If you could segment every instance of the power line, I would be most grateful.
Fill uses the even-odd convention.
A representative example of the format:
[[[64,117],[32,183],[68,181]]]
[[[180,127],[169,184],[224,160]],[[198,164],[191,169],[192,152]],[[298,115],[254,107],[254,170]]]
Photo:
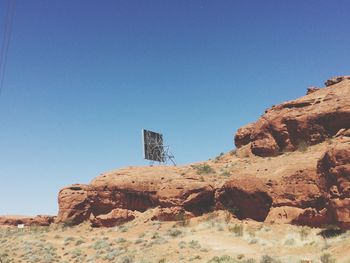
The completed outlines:
[[[6,14],[4,26],[3,41],[1,49],[0,58],[0,95],[1,97],[4,82],[8,53],[9,49],[9,45],[12,32],[13,16],[14,18],[15,8],[15,1],[17,0],[8,0],[7,12]]]

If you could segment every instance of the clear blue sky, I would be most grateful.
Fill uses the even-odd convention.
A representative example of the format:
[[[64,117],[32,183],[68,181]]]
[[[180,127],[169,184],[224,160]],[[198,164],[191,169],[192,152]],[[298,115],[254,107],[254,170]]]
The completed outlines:
[[[262,1],[236,0],[102,0],[17,0],[16,11],[3,92],[0,99],[0,214],[55,214],[57,210],[57,193],[61,187],[74,183],[86,183],[102,172],[130,165],[147,165],[142,156],[141,128],[161,131],[171,146],[179,164],[205,160],[234,148],[233,135],[239,127],[255,120],[271,105],[304,95],[308,86],[321,86],[329,76],[349,74],[350,42],[350,0],[295,0],[291,1],[271,0]],[[2,37],[6,0],[0,0],[0,32]]]

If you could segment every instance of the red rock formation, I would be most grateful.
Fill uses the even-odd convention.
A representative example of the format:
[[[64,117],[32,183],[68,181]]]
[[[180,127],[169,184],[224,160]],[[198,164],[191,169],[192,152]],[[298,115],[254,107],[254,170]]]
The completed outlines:
[[[272,207],[289,206],[302,208],[306,208],[311,207],[320,209],[324,208],[325,203],[324,192],[325,189],[323,180],[320,176],[315,170],[307,169],[298,170],[289,174],[284,175],[277,181],[271,181],[270,183],[266,183],[269,187],[269,193],[273,200]]]
[[[129,220],[151,208],[156,208],[151,220],[176,220],[180,217],[191,217],[200,215],[213,209],[228,209],[240,219],[250,218],[259,221],[289,223],[301,225],[318,226],[329,224],[336,224],[343,228],[350,229],[350,77],[339,77],[327,81],[327,87],[320,89],[310,89],[307,96],[274,106],[255,122],[239,129],[235,137],[235,143],[238,149],[236,154],[228,155],[210,163],[217,171],[216,176],[200,175],[192,167],[131,167],[103,174],[94,179],[89,185],[72,185],[61,190],[59,194],[59,212],[56,222],[68,222],[76,224],[89,219],[96,226],[112,226]],[[229,178],[219,175],[222,171],[229,169]]]
[[[327,81],[327,85],[332,85],[322,89],[316,90],[301,98],[274,106],[266,111],[264,115],[256,122],[241,128],[237,131],[235,138],[235,143],[238,148],[248,144],[251,144],[251,150],[255,155],[262,156],[274,156],[282,153],[286,151],[292,151],[303,148],[308,145],[317,144],[334,135],[342,128],[350,128],[350,77],[343,77]]]
[[[174,221],[185,220],[194,217],[194,214],[187,211],[180,207],[173,207],[169,208],[160,208],[156,210],[151,218],[151,220],[170,221]]]
[[[238,179],[232,179],[228,181],[224,184],[222,188],[218,189],[216,193],[216,199],[218,208],[224,208],[229,210],[233,213],[240,219],[250,218],[259,221],[264,221],[270,209],[272,203],[272,199],[268,193],[268,190],[263,180],[260,179],[253,176],[246,176]]]
[[[303,212],[299,214],[296,218],[292,220],[291,224],[301,225],[305,225],[315,227],[322,227],[332,223],[332,222],[328,215],[329,215],[327,209],[318,210],[314,208],[308,208],[303,210]]]
[[[307,91],[306,95],[308,95],[317,91],[321,89],[317,87],[309,87],[308,89],[307,87]]]
[[[338,83],[345,80],[349,80],[350,78],[350,76],[337,76],[339,77],[334,77],[330,79],[329,79],[325,82],[325,86],[330,86]]]
[[[338,226],[343,229],[350,229],[350,198],[340,199],[335,198],[330,200],[328,210],[328,215],[331,219],[330,220],[331,223]]]
[[[327,213],[327,209],[323,209],[319,211],[314,208],[308,208],[304,209],[296,207],[290,206],[284,206],[272,208],[268,216],[265,221],[271,223],[285,223],[299,225],[303,225],[315,227],[322,227],[330,223]]]
[[[16,226],[20,224],[24,224],[26,226],[48,226],[52,223],[53,223],[55,217],[54,216],[44,215],[38,215],[34,217],[22,216],[0,216],[0,225]]]
[[[287,223],[292,224],[304,211],[304,209],[296,207],[288,206],[279,206],[281,207],[277,207],[271,208],[271,209],[268,215],[265,220],[265,222],[272,223]]]
[[[74,224],[78,224],[84,220],[88,220],[91,216],[97,218],[101,223],[104,217],[98,217],[103,214],[108,218],[115,216],[108,214],[117,209],[125,209],[131,211],[136,211],[143,212],[150,208],[158,207],[163,208],[169,208],[178,207],[196,215],[199,215],[213,208],[214,202],[214,188],[205,182],[201,182],[197,179],[187,179],[177,173],[174,172],[172,167],[142,167],[122,170],[104,174],[94,179],[90,185],[75,185],[62,189],[59,194],[59,210],[57,222],[70,222]],[[167,173],[165,178],[164,172]],[[175,217],[176,213],[171,216]]]
[[[301,225],[307,225],[315,227],[320,227],[328,224],[337,225],[345,230],[350,228],[350,138],[342,138],[336,141],[335,145],[330,145],[329,148],[318,162],[317,166],[314,171],[310,171],[300,177],[294,176],[295,180],[298,182],[291,186],[292,178],[287,180],[291,183],[284,182],[282,187],[275,187],[274,194],[270,194],[274,201],[272,206],[278,206],[271,210],[266,220],[269,221],[283,221]],[[288,202],[281,202],[279,193],[284,192],[288,195],[293,195]],[[284,205],[282,210],[290,213],[279,213],[281,208],[278,208],[281,204],[289,206],[287,210]],[[285,215],[281,220],[281,214]],[[297,209],[293,208],[300,207]]]
[[[97,216],[92,219],[91,220],[92,226],[97,227],[112,227],[133,220],[135,217],[135,212],[125,209],[113,209],[112,211],[107,214]]]
[[[301,213],[306,209],[323,209],[326,204],[324,197],[323,184],[321,179],[318,174],[314,171],[308,169],[287,175],[287,174],[277,181],[266,178],[259,178],[255,176],[244,175],[237,178],[227,180],[223,186],[216,191],[216,199],[218,208],[222,208],[232,210],[236,215],[240,219],[250,218],[259,221],[273,221],[276,215],[276,211],[280,211],[280,207],[289,212],[293,211],[293,217],[287,215],[288,222],[292,222],[295,218],[295,210]],[[277,217],[276,221],[281,221]]]
[[[318,170],[325,178],[328,188],[328,197],[329,201],[328,206],[328,214],[332,223],[336,224],[343,228],[350,229],[350,139],[343,139],[342,141],[328,150],[318,164]]]
[[[75,184],[68,187],[63,188],[59,193],[58,198],[59,208],[59,212],[56,219],[55,223],[60,223],[65,222],[71,224],[78,224],[90,218],[91,210],[91,205],[92,201],[90,195],[91,190],[90,186],[86,185],[79,184]]]

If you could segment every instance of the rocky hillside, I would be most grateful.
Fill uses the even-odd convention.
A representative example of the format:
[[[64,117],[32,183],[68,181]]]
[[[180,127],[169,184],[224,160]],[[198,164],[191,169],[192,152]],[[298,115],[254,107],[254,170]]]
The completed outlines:
[[[275,156],[286,151],[294,151],[299,148],[302,144],[315,145],[335,136],[340,130],[350,128],[349,77],[339,77],[326,81],[326,88],[321,89],[315,88],[308,89],[307,95],[296,100],[286,102],[266,110],[265,114],[255,122],[239,129],[235,137],[235,145],[240,148],[245,145],[250,144],[251,151],[256,155],[264,157],[269,156]]]
[[[182,220],[215,210],[228,210],[239,219],[251,219],[262,222],[287,223],[314,226],[337,225],[344,229],[350,229],[350,77],[337,77],[327,81],[325,88],[309,88],[306,96],[274,106],[266,111],[257,121],[239,129],[235,136],[236,150],[221,155],[212,160],[179,167],[162,166],[154,167],[129,167],[106,173],[97,177],[88,185],[76,184],[63,188],[58,195],[59,211],[55,221],[76,224],[89,220],[93,226],[114,226],[141,216],[146,211],[152,209],[151,220]]]

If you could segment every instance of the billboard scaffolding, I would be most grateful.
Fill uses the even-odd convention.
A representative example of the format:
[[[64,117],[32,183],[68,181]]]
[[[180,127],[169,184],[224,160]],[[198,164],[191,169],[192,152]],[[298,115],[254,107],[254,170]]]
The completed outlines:
[[[163,135],[159,133],[144,129],[142,129],[143,151],[144,155],[144,159],[150,160],[152,165],[152,162],[167,163],[168,159],[169,160],[175,165],[176,165],[174,156],[170,151],[170,147],[168,146],[164,146],[163,139]]]

